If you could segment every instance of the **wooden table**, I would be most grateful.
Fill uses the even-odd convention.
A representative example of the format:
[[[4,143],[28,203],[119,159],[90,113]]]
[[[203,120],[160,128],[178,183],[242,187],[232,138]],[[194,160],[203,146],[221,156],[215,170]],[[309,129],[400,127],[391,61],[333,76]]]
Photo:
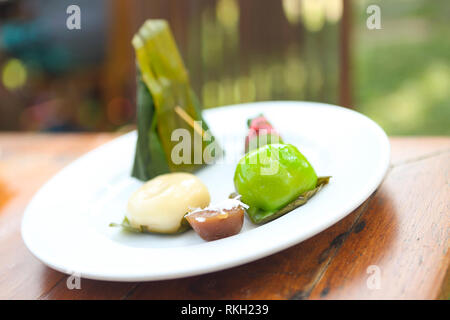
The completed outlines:
[[[450,137],[391,137],[392,152],[390,169],[380,187],[366,202],[340,222],[310,239],[269,257],[231,269],[210,274],[175,280],[138,283],[116,283],[81,279],[81,290],[67,288],[67,276],[44,266],[26,249],[20,235],[20,225],[23,212],[29,200],[42,184],[60,169],[87,151],[115,137],[113,134],[16,134],[2,133],[0,137],[0,298],[7,299],[381,299],[432,299],[449,297],[449,281],[450,171]]]

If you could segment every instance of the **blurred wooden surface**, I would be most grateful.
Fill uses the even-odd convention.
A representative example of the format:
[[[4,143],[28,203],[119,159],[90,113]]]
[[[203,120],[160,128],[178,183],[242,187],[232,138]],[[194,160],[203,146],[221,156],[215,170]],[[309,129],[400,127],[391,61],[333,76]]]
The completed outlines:
[[[438,137],[391,138],[392,150],[391,167],[381,186],[366,202],[340,222],[310,239],[288,249],[263,259],[241,266],[210,274],[175,280],[140,283],[116,283],[81,279],[81,290],[66,288],[67,276],[46,267],[30,254],[21,240],[20,225],[24,209],[35,192],[57,171],[84,153],[115,137],[111,134],[69,134],[59,135],[2,133],[0,137],[0,298],[5,299],[239,299],[423,299],[448,298],[449,279],[448,268],[450,260],[449,245],[450,210],[449,206],[450,138]]]

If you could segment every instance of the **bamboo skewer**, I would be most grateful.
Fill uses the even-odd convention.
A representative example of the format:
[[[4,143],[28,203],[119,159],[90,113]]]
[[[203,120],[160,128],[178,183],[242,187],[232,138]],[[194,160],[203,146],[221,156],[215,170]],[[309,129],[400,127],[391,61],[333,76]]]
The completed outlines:
[[[205,137],[206,134],[208,138],[209,136],[205,130],[201,127],[197,121],[193,121],[195,120],[184,110],[181,107],[177,106],[174,109],[177,114],[190,126],[193,128],[196,133],[203,137]]]

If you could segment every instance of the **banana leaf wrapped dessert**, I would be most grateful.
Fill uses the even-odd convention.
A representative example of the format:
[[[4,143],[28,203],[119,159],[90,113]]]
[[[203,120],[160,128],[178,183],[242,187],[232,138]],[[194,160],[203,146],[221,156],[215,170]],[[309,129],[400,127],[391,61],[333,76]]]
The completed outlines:
[[[241,201],[249,206],[246,212],[251,221],[256,224],[262,224],[275,219],[291,211],[304,204],[326,185],[331,177],[318,177],[313,167],[302,153],[294,146],[290,144],[285,144],[278,133],[262,114],[257,117],[248,120],[249,131],[245,141],[246,154],[239,162],[235,171],[234,182],[237,193],[232,193],[230,197],[241,196]]]
[[[214,158],[221,154],[221,150],[213,136],[209,133],[209,129],[201,114],[201,109],[189,82],[188,74],[185,68],[168,24],[165,20],[147,20],[133,38],[132,43],[136,53],[137,67],[137,124],[138,138],[136,146],[135,159],[132,171],[132,176],[144,181],[148,180],[160,174],[179,171],[192,172],[207,162],[212,162]],[[173,135],[176,131],[189,134],[188,140],[184,141],[186,147],[179,152],[187,153],[181,155],[174,152],[181,139],[180,135]],[[209,153],[204,150],[210,145]]]

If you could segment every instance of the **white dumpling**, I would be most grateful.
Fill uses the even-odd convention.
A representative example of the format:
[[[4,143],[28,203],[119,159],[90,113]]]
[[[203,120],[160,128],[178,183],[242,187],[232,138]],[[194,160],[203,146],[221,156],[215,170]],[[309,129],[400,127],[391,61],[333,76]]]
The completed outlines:
[[[195,176],[188,173],[169,173],[157,177],[147,182],[139,189],[133,193],[129,200],[127,210],[127,217],[131,226],[138,228],[144,225],[149,231],[161,233],[176,233],[179,229],[184,215],[193,208],[202,208],[208,206],[210,202],[210,197],[207,187]]]

